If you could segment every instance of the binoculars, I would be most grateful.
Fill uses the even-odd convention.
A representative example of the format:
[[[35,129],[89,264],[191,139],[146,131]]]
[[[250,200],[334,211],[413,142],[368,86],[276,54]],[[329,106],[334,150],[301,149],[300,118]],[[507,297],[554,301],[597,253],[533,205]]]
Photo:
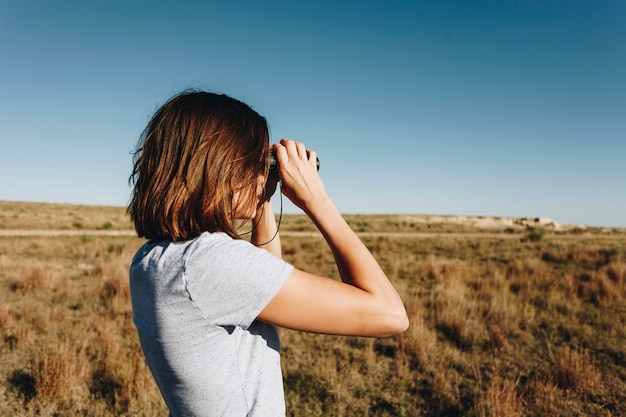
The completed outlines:
[[[271,149],[269,155],[269,167],[270,171],[274,171],[277,170],[278,164],[278,162],[274,149]],[[317,165],[317,169],[319,172],[320,163],[319,158],[316,158]]]

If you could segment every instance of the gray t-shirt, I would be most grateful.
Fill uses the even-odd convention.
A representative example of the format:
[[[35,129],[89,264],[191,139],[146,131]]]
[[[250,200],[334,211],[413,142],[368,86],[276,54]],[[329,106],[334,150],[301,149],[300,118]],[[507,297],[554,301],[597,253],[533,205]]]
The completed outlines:
[[[147,242],[136,254],[130,268],[130,288],[135,323],[146,360],[172,416],[285,416],[285,409],[278,336],[275,326],[260,321],[255,318],[278,292],[294,269],[291,265],[244,240],[236,240],[223,233],[205,233],[195,239],[183,242]]]

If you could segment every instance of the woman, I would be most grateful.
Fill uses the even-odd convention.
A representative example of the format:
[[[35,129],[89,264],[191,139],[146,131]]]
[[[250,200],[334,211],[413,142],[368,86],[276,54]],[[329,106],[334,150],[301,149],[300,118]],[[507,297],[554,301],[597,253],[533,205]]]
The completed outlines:
[[[409,324],[402,301],[373,257],[343,219],[326,192],[317,171],[315,152],[306,149],[303,144],[284,139],[270,147],[266,120],[247,105],[225,95],[195,91],[181,93],[170,100],[157,111],[144,131],[137,147],[131,181],[134,186],[129,211],[139,236],[149,239],[137,253],[130,268],[130,284],[134,318],[145,357],[172,416],[281,416],[285,414],[277,326],[317,333],[366,336],[388,336],[405,330]],[[281,247],[270,198],[276,188],[277,177],[269,174],[268,156],[271,148],[275,153],[282,193],[309,216],[324,236],[334,255],[342,282],[296,269],[281,259]],[[250,242],[240,238],[236,226],[241,218],[252,220],[253,229]]]

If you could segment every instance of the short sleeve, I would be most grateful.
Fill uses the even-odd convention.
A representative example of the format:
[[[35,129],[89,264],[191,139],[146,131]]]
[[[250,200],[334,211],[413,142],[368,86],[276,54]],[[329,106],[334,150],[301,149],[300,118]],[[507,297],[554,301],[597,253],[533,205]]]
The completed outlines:
[[[201,311],[204,317],[214,325],[225,326],[238,326],[247,329],[265,307],[281,289],[293,270],[293,266],[263,249],[259,248],[244,240],[235,240],[226,235],[205,233],[199,237],[186,254],[184,278],[187,291],[191,300]]]

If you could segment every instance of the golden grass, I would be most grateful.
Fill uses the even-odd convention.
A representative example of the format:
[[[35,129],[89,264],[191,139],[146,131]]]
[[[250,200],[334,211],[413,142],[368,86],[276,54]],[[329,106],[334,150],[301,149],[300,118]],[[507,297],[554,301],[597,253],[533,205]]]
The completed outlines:
[[[289,416],[517,416],[626,415],[626,238],[612,232],[610,240],[600,234],[546,234],[532,241],[524,233],[476,236],[441,228],[443,235],[369,236],[362,237],[401,292],[412,326],[401,335],[382,339],[324,336],[281,330],[283,370]],[[129,262],[142,240],[129,237],[90,236],[3,238],[0,248],[0,415],[31,416],[167,416],[159,393],[144,362],[132,321],[127,276]],[[284,258],[305,270],[336,277],[332,256],[320,237],[283,236]],[[353,228],[373,224],[369,232],[387,224],[392,232],[402,232],[403,219],[393,216],[359,217]],[[87,231],[106,221],[124,224],[110,213],[82,223]],[[297,216],[286,216],[284,225],[291,230],[310,227]],[[39,220],[47,218],[45,204],[38,211]],[[38,223],[41,229],[54,227]]]
[[[94,206],[67,204],[58,204],[0,201],[0,229],[31,229],[38,230],[42,229],[73,230],[129,230],[133,228],[130,220],[126,215],[124,207],[112,206]]]
[[[138,239],[127,238],[123,247],[118,241],[113,250],[109,240],[96,237],[86,243],[77,237],[53,238],[29,238],[4,239],[0,245],[0,281],[3,287],[3,308],[0,313],[2,328],[2,363],[0,367],[3,378],[0,400],[0,415],[137,415],[163,415],[164,407],[143,360],[131,319],[130,297],[127,282],[127,267],[134,252],[142,242]]]

